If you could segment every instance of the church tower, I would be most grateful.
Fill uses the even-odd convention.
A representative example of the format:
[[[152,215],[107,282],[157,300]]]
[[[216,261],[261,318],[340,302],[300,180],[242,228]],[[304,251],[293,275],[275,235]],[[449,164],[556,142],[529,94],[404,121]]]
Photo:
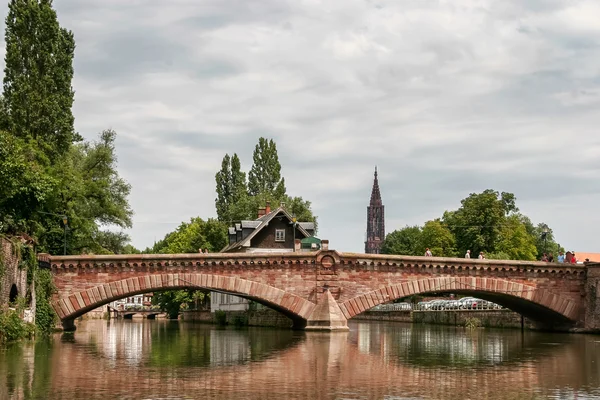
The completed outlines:
[[[377,168],[375,167],[373,186],[369,205],[367,208],[367,229],[365,245],[365,253],[370,254],[379,254],[385,236],[384,213],[384,207],[382,203],[377,174]]]

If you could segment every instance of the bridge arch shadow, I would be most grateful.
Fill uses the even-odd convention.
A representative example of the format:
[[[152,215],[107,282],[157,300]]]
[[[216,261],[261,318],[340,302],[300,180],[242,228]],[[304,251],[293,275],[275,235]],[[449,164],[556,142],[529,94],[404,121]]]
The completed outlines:
[[[110,282],[83,290],[52,302],[53,307],[60,319],[65,329],[73,329],[73,323],[74,319],[92,310],[119,299],[133,295],[159,291],[185,289],[204,289],[231,294],[255,301],[279,312],[291,319],[295,328],[303,328],[316,305],[309,301],[298,296],[268,285],[244,279],[210,274],[179,274],[160,274],[131,278]]]
[[[346,318],[349,319],[380,304],[415,295],[431,293],[444,293],[467,294],[496,303],[516,312],[542,325],[572,325],[578,321],[581,312],[579,304],[572,299],[550,291],[546,289],[496,278],[454,277],[443,277],[409,281],[385,287],[357,296],[342,303],[340,307]]]

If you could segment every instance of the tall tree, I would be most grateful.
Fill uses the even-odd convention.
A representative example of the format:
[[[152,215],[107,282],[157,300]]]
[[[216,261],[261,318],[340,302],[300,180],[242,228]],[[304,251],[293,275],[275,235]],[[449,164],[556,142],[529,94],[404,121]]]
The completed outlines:
[[[262,137],[260,137],[253,154],[253,164],[248,175],[248,192],[252,197],[264,193],[272,195],[275,197],[282,197],[286,192],[284,179],[281,176],[281,166],[279,160],[275,142],[271,139],[268,140]]]
[[[458,210],[444,213],[443,221],[449,228],[456,238],[456,243],[459,254],[463,254],[469,248],[475,255],[481,251],[488,252],[494,252],[503,225],[507,216],[518,211],[513,194],[507,193],[502,193],[489,189],[479,194],[473,193],[461,201],[461,206]]]
[[[241,171],[241,163],[236,153],[231,157],[227,154],[223,157],[221,168],[215,176],[217,197],[215,200],[215,204],[217,212],[217,216],[220,221],[229,222],[236,219],[238,213],[240,212],[233,206],[243,201],[247,195],[246,174]]]
[[[73,61],[75,44],[72,32],[60,27],[55,10],[53,9],[51,0],[10,0],[5,35],[6,44],[4,86],[4,108],[7,127],[11,133],[26,140],[32,139],[38,142],[39,147],[43,150],[39,155],[49,155],[46,160],[50,161],[67,152],[71,143],[82,138],[74,132],[72,109],[74,94],[71,84],[73,76]]]

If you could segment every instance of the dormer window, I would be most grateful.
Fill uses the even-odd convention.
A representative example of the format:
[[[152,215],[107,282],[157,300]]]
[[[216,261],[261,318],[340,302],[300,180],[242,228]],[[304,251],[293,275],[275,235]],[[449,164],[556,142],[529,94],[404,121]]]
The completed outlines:
[[[278,242],[284,242],[285,240],[285,229],[276,229],[275,232],[275,241]]]

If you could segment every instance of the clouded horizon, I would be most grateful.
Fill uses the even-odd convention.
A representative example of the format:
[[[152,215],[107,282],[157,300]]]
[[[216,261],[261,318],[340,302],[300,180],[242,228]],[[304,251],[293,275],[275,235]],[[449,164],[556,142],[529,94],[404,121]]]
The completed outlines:
[[[311,201],[319,222],[319,237],[330,240],[332,249],[364,252],[366,213],[376,164],[385,211],[386,232],[440,217],[445,210],[459,208],[461,199],[489,188],[516,194],[518,208],[536,223],[547,222],[560,244],[577,252],[599,252],[600,154],[600,4],[596,1],[523,0],[389,1],[178,0],[174,1],[54,0],[60,23],[75,34],[75,129],[87,139],[95,139],[99,131],[112,127],[117,133],[118,173],[132,185],[130,203],[135,213],[130,233],[134,247],[145,248],[191,217],[215,217],[215,176],[225,153],[238,153],[245,171],[250,169],[254,147],[260,136],[275,139],[288,193]],[[7,4],[2,4],[2,20],[7,16]]]

